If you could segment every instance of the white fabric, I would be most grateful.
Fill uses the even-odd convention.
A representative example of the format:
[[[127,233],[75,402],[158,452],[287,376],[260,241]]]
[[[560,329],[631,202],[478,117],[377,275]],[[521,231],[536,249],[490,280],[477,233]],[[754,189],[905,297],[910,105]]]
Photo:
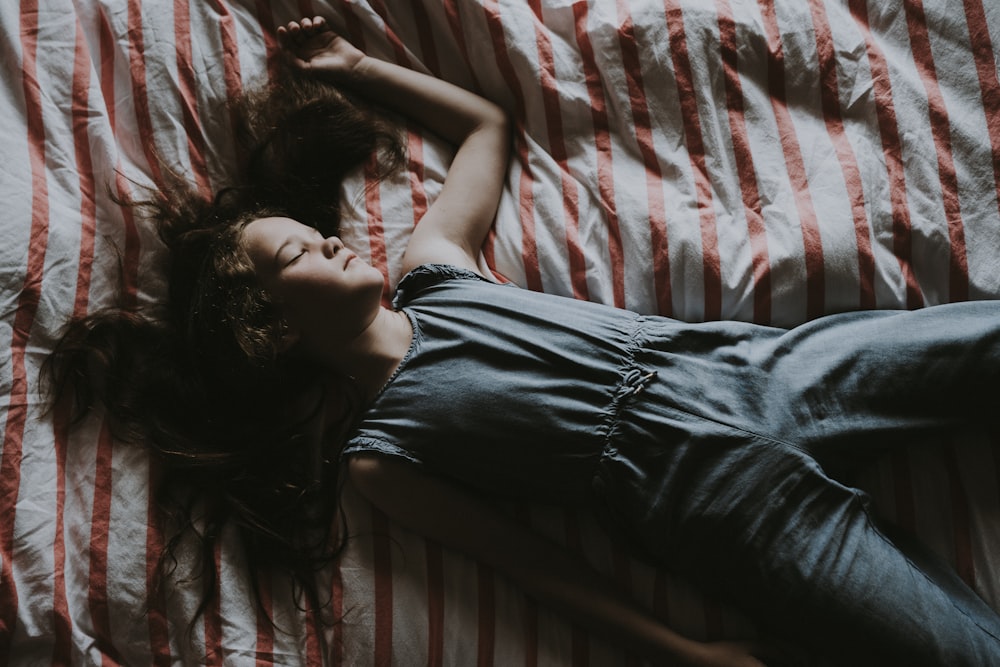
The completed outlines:
[[[1,5],[0,198],[4,205],[0,249],[0,425],[0,663],[315,664],[321,653],[316,631],[275,585],[272,606],[280,626],[273,631],[250,604],[238,554],[229,546],[220,553],[221,599],[186,635],[197,589],[174,585],[147,600],[151,570],[163,538],[150,524],[148,467],[142,451],[112,444],[98,414],[68,435],[63,414],[47,412],[37,384],[38,367],[67,318],[113,303],[122,283],[125,302],[154,303],[164,296],[153,267],[161,251],[152,233],[109,197],[157,182],[152,147],[207,190],[219,183],[235,156],[225,100],[266,77],[275,49],[274,27],[307,9],[328,16],[348,37],[374,55],[435,74],[481,92],[504,106],[516,120],[515,148],[495,232],[484,251],[499,273],[524,286],[688,319],[739,318],[789,325],[823,313],[862,307],[912,307],[958,299],[1000,297],[1000,89],[994,52],[1000,5],[979,0],[906,2],[629,0],[281,1],[26,0]],[[630,664],[626,650],[590,637],[524,597],[484,567],[396,529],[349,493],[348,509],[355,534],[349,552],[331,575],[331,591],[344,623],[325,630],[335,664]],[[879,506],[932,544],[993,604],[1000,602],[1000,475],[994,443],[983,434],[957,434],[954,441],[883,459],[862,473]],[[409,125],[410,168],[365,194],[362,174],[345,185],[345,241],[396,280],[406,237],[440,187],[451,152],[440,140]],[[747,620],[623,555],[582,516],[535,508],[521,511],[539,529],[582,553],[681,630],[696,636],[742,636],[752,631]]]

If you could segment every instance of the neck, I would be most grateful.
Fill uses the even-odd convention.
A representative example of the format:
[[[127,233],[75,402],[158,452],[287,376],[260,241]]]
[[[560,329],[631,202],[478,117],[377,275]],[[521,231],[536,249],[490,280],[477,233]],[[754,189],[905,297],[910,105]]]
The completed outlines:
[[[317,355],[324,364],[343,376],[352,378],[359,386],[367,399],[371,400],[390,378],[408,351],[412,338],[412,329],[409,319],[404,313],[380,307],[371,322],[354,338],[345,344],[341,340],[335,345],[320,346]]]

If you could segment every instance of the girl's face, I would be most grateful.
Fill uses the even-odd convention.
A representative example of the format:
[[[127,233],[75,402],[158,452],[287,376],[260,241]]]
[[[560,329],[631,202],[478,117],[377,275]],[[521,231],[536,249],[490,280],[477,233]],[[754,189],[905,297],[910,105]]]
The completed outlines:
[[[260,283],[278,304],[293,334],[318,341],[353,337],[365,329],[378,312],[384,284],[382,273],[356,256],[336,237],[325,238],[315,229],[289,218],[274,217],[254,220],[244,228],[242,240]]]

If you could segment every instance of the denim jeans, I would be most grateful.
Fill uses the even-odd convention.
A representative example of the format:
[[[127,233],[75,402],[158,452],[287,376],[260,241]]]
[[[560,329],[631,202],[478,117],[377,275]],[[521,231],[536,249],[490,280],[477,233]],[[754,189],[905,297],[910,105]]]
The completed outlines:
[[[853,460],[913,441],[916,436],[995,417],[1000,369],[1000,302],[982,302],[929,308],[921,311],[848,314],[828,317],[790,331],[735,323],[680,325],[654,319],[646,329],[636,370],[656,376],[631,395],[594,486],[600,501],[611,506],[612,521],[627,527],[650,557],[748,612],[770,632],[838,656],[847,664],[1000,666],[1000,617],[927,549],[874,516],[866,495],[830,476]]]

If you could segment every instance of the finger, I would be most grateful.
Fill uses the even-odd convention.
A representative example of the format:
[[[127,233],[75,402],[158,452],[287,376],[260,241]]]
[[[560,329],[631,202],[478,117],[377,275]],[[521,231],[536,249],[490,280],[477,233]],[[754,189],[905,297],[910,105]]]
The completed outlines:
[[[313,21],[309,18],[304,18],[300,21],[302,28],[306,31],[310,31],[313,26]]]
[[[276,31],[279,43],[282,48],[286,50],[292,48],[291,37],[288,29],[284,26],[279,26]]]
[[[287,26],[279,26],[276,30],[280,46],[287,50],[296,48],[300,38],[299,34],[300,32],[298,24],[291,21]]]

